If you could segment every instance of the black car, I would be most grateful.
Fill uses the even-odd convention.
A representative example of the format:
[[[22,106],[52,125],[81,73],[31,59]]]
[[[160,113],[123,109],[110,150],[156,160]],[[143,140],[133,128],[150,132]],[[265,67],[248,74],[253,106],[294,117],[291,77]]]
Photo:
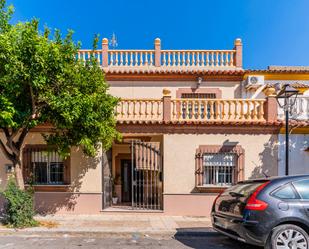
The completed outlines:
[[[212,210],[212,220],[213,228],[219,232],[237,240],[251,244],[274,249],[309,249],[309,175],[301,175],[299,176],[292,176],[252,180],[240,182],[225,191],[216,198]]]

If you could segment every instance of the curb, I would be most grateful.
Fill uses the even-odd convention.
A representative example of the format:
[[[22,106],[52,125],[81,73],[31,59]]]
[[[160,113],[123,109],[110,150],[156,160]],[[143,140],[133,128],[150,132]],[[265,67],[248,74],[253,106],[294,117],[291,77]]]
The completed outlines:
[[[205,229],[197,231],[191,230],[184,231],[170,230],[160,230],[128,231],[114,231],[110,230],[102,231],[68,231],[64,230],[54,231],[49,230],[39,231],[34,231],[12,230],[14,229],[6,230],[0,230],[0,236],[29,237],[65,237],[63,238],[70,237],[147,237],[169,237],[167,238],[174,237],[204,237],[213,236],[217,234],[213,229],[209,228],[205,228]]]

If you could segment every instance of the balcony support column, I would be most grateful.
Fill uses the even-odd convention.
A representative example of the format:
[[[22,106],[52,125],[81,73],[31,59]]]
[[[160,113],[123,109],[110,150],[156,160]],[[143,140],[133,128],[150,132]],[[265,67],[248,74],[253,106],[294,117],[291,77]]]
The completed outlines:
[[[108,67],[108,40],[107,38],[103,38],[102,43],[102,67]]]
[[[237,38],[234,43],[234,49],[236,52],[234,58],[234,63],[237,68],[242,68],[243,65],[242,60],[242,42],[240,38]]]
[[[156,38],[154,44],[154,48],[155,52],[154,57],[155,55],[155,67],[160,67],[161,65],[161,40],[158,38]]]
[[[163,89],[163,99],[162,97],[163,105],[163,121],[167,122],[171,121],[171,92],[169,90],[165,89]]]
[[[275,122],[277,120],[278,110],[277,102],[275,96],[269,96],[266,98],[266,102],[264,104],[264,116],[266,121],[269,122]]]

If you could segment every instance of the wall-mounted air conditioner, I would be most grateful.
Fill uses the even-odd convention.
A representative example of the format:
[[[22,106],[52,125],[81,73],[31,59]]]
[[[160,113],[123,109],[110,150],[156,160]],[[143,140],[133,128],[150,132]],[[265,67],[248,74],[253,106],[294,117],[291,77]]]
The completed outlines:
[[[245,87],[247,90],[252,89],[256,89],[261,86],[264,85],[264,76],[258,75],[250,75],[245,82]]]

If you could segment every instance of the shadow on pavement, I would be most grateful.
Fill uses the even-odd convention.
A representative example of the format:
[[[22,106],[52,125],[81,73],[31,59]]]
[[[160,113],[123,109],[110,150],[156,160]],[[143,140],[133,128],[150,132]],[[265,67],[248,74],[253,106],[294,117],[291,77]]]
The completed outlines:
[[[250,245],[231,239],[226,236],[222,235],[215,231],[210,228],[179,228],[174,236],[175,240],[179,241],[184,245],[191,248],[198,249],[219,249],[217,248],[226,249],[261,249],[261,247],[257,247]]]

